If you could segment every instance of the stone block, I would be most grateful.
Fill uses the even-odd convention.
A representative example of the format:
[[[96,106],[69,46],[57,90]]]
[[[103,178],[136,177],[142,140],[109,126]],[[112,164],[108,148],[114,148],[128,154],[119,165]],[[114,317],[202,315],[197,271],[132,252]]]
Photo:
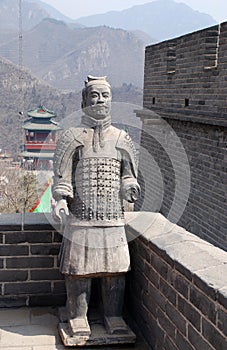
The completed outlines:
[[[102,324],[91,324],[91,336],[71,336],[67,323],[59,323],[59,332],[64,345],[69,346],[79,347],[84,346],[88,347],[92,345],[93,346],[100,346],[100,345],[104,346],[126,344],[134,344],[136,340],[135,334],[128,328],[128,333],[124,334],[108,334]]]
[[[171,321],[175,324],[177,329],[183,334],[186,335],[186,320],[180,312],[180,311],[176,309],[177,308],[170,303],[168,301],[166,304],[165,310],[166,308],[166,313]]]
[[[0,231],[4,232],[7,231],[12,231],[17,230],[15,231],[21,230],[22,216],[22,214],[15,213],[12,217],[12,214],[1,214]]]
[[[145,266],[144,273],[147,278],[150,282],[152,284],[157,288],[159,288],[160,282],[160,277],[158,273],[154,270],[152,266],[145,261]]]
[[[36,307],[37,308],[32,308],[28,309],[30,312],[30,324],[33,325],[44,325],[48,326],[49,324],[58,326],[57,325],[59,321],[57,315],[57,311],[55,308],[51,307],[50,308]]]
[[[180,274],[175,272],[176,271],[171,271],[169,275],[168,279],[173,286],[174,286],[175,290],[187,299],[189,298],[189,289],[190,283],[184,276]]]
[[[5,282],[9,282],[26,281],[28,278],[28,271],[26,270],[0,270],[0,281]]]
[[[188,339],[189,341],[196,350],[213,350],[213,347],[201,337],[201,333],[198,332],[195,328],[190,325],[188,327]]]
[[[135,317],[136,321],[140,328],[142,334],[145,338],[149,346],[149,349],[155,349],[157,339],[163,340],[165,336],[165,334],[161,327],[157,324],[156,317],[145,308],[144,308],[137,310],[140,311],[135,313]],[[137,315],[139,316],[137,322]]]
[[[66,346],[57,344],[53,345],[41,345],[43,344],[39,345],[33,346],[31,350],[65,350],[65,347]],[[26,350],[28,349],[24,349],[22,350]],[[14,349],[17,350],[19,349]]]
[[[27,297],[25,296],[18,295],[16,296],[5,296],[1,297],[0,295],[0,308],[8,308],[19,307],[26,306],[27,304]]]
[[[7,232],[5,235],[5,244],[11,244],[30,243],[51,243],[52,241],[52,234],[51,232],[39,231],[23,231],[21,232]]]
[[[168,301],[174,305],[176,305],[177,295],[178,291],[177,291],[168,283],[162,278],[160,278],[160,285],[159,289],[162,294],[168,299]]]
[[[196,329],[200,331],[201,329],[201,316],[199,312],[195,309],[195,307],[182,297],[178,296],[178,308],[179,310],[184,316]]]
[[[167,297],[160,293],[160,291],[150,283],[148,285],[148,290],[147,294],[146,291],[143,296],[144,305],[146,305],[148,309],[151,309],[157,306],[158,306],[162,309],[165,310],[165,306],[167,301]]]
[[[161,257],[155,254],[152,254],[151,257],[151,264],[156,271],[166,280],[169,272],[170,266],[168,266],[164,260],[160,258]]]
[[[218,290],[224,288],[226,283],[223,278],[224,275],[225,277],[226,270],[226,266],[225,264],[221,264],[221,265],[209,267],[209,268],[198,271],[194,277],[194,281],[195,285],[199,287],[202,290],[209,296],[214,299],[216,298],[216,290]]]
[[[24,294],[28,295],[35,294],[39,294],[50,293],[51,291],[51,286],[50,282],[23,282],[21,283],[5,283],[4,290],[4,295],[19,295]]]
[[[175,337],[175,335],[176,327],[163,311],[159,308],[158,307],[157,314],[157,321],[162,328],[165,334],[166,334],[171,338],[169,339],[174,339]]]
[[[198,290],[196,287],[192,286],[191,285],[190,292],[190,302],[208,318],[211,322],[215,323],[216,321],[216,304],[213,300],[208,298],[205,294]]]
[[[149,228],[151,226],[154,224],[157,218],[161,214],[155,213],[149,213],[143,212],[143,215],[140,214],[142,213],[135,213],[138,215],[133,215],[133,217],[129,222],[127,219],[126,225],[126,229],[127,231],[127,226],[130,225],[130,232],[132,231],[135,236],[136,237],[137,237],[145,233]]]
[[[61,234],[58,232],[54,232],[53,242],[60,243],[62,242],[62,234]]]
[[[19,258],[6,258],[6,268],[13,269],[18,268],[16,269],[33,268],[49,268],[54,266],[54,258],[52,257],[21,257]]]
[[[149,263],[151,259],[151,250],[150,252],[149,246],[145,245],[143,242],[139,242],[138,246],[137,253],[138,254],[147,262]]]
[[[216,349],[225,349],[226,347],[226,337],[218,331],[217,330],[215,326],[204,318],[202,320],[202,333],[205,339]]]
[[[184,350],[182,349],[187,350],[194,350],[194,348],[183,335],[179,332],[177,332],[176,337],[176,344],[178,348]]]
[[[168,337],[169,336],[166,336],[164,346],[164,350],[178,350],[177,346],[174,344],[174,340],[173,339]]]
[[[136,282],[138,281],[134,280],[131,282],[131,286],[127,286],[133,291],[133,295],[139,300],[141,300],[138,302],[142,302],[141,301],[143,290],[141,288],[141,286]],[[132,293],[131,290],[130,293]]]
[[[29,254],[29,247],[25,245],[3,245],[1,246],[0,247],[0,256],[25,256]]]
[[[55,244],[51,243],[53,244],[35,244],[30,246],[30,251],[32,255],[58,255],[60,249],[60,245],[59,244]]]
[[[66,295],[64,294],[55,294],[49,293],[51,294],[41,295],[30,295],[29,298],[28,305],[33,307],[33,306],[37,307],[38,306],[60,306],[65,305],[66,301]]]
[[[54,226],[55,227],[58,229],[59,229],[59,225],[54,221],[51,214],[47,213],[34,213],[25,213],[24,224],[24,228],[26,231],[30,230],[34,230],[34,227],[38,232],[41,228],[41,230],[53,230]]]
[[[55,280],[53,287],[53,293],[56,294],[62,294],[66,293],[65,281],[60,281],[56,282]]]
[[[17,309],[13,308],[14,309],[2,309],[0,313],[0,325],[1,327],[12,326],[19,326],[26,325],[30,324],[30,310],[25,308],[21,308]]]
[[[227,337],[227,314],[226,310],[220,307],[219,306],[217,313],[217,324],[220,331]]]
[[[24,326],[4,327],[0,332],[1,337],[0,344],[2,348],[3,348],[9,345],[9,343],[11,347],[18,347],[19,349],[23,349],[23,347],[34,346],[38,343],[48,345],[55,345],[56,343],[60,343],[55,325],[54,326],[50,325],[47,328],[46,325],[22,325]]]
[[[53,268],[51,269],[45,269],[31,270],[30,275],[31,273],[31,280],[51,280],[49,281],[56,280],[60,280],[64,279],[64,276],[60,273],[59,269],[55,269]]]

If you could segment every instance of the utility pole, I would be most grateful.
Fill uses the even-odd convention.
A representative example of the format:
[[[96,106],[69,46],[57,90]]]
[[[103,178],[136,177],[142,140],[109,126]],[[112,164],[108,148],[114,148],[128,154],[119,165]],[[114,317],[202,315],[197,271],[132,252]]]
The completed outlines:
[[[19,77],[19,87],[18,91],[19,95],[19,109],[18,113],[19,119],[19,136],[20,134],[19,140],[20,140],[19,144],[18,155],[21,151],[20,145],[22,145],[24,140],[23,130],[22,126],[23,122],[23,116],[24,112],[23,111],[24,107],[23,88],[23,35],[23,27],[22,6],[22,0],[17,0],[19,1],[18,6],[18,45],[19,43],[18,50],[18,55]],[[25,209],[25,207],[24,206],[22,213],[21,222],[21,231],[25,230],[24,229]],[[25,191],[25,185],[24,187],[23,185],[24,189]]]

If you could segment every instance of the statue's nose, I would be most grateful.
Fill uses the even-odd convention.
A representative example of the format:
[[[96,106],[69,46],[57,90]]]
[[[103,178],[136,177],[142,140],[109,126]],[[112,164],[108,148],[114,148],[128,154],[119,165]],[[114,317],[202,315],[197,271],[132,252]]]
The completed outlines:
[[[98,103],[104,103],[104,98],[101,94],[100,96],[99,94]]]

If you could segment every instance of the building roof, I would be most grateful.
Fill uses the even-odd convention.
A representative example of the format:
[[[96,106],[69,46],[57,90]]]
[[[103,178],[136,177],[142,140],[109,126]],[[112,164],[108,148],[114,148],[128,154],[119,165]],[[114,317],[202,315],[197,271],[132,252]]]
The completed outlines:
[[[40,106],[33,110],[28,111],[27,115],[30,117],[35,118],[47,119],[54,118],[56,117],[56,113],[47,109],[46,107],[41,105],[42,106]]]
[[[58,124],[50,120],[49,123],[36,123],[35,124],[34,119],[30,119],[24,122],[23,129],[27,130],[31,130],[52,131],[56,131],[61,129]]]
[[[24,157],[25,158],[33,158],[48,159],[52,159],[54,155],[54,152],[31,152],[25,151],[20,154],[20,155]]]
[[[40,106],[35,109],[30,111],[27,113],[30,118],[24,121],[23,129],[27,130],[48,131],[55,131],[60,130],[59,123],[56,122],[51,119],[57,116],[56,115],[53,111],[48,110],[45,106]]]

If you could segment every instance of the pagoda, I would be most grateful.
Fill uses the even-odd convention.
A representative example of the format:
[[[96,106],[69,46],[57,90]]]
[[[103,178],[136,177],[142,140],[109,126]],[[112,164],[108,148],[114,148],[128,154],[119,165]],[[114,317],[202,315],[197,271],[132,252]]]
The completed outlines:
[[[29,118],[24,123],[23,128],[25,131],[25,139],[24,150],[21,154],[23,158],[23,167],[28,170],[51,170],[52,166],[54,153],[56,146],[57,137],[57,133],[60,129],[58,123],[52,120],[57,115],[52,111],[48,110],[45,106],[39,106],[38,108],[30,111],[27,114]]]

